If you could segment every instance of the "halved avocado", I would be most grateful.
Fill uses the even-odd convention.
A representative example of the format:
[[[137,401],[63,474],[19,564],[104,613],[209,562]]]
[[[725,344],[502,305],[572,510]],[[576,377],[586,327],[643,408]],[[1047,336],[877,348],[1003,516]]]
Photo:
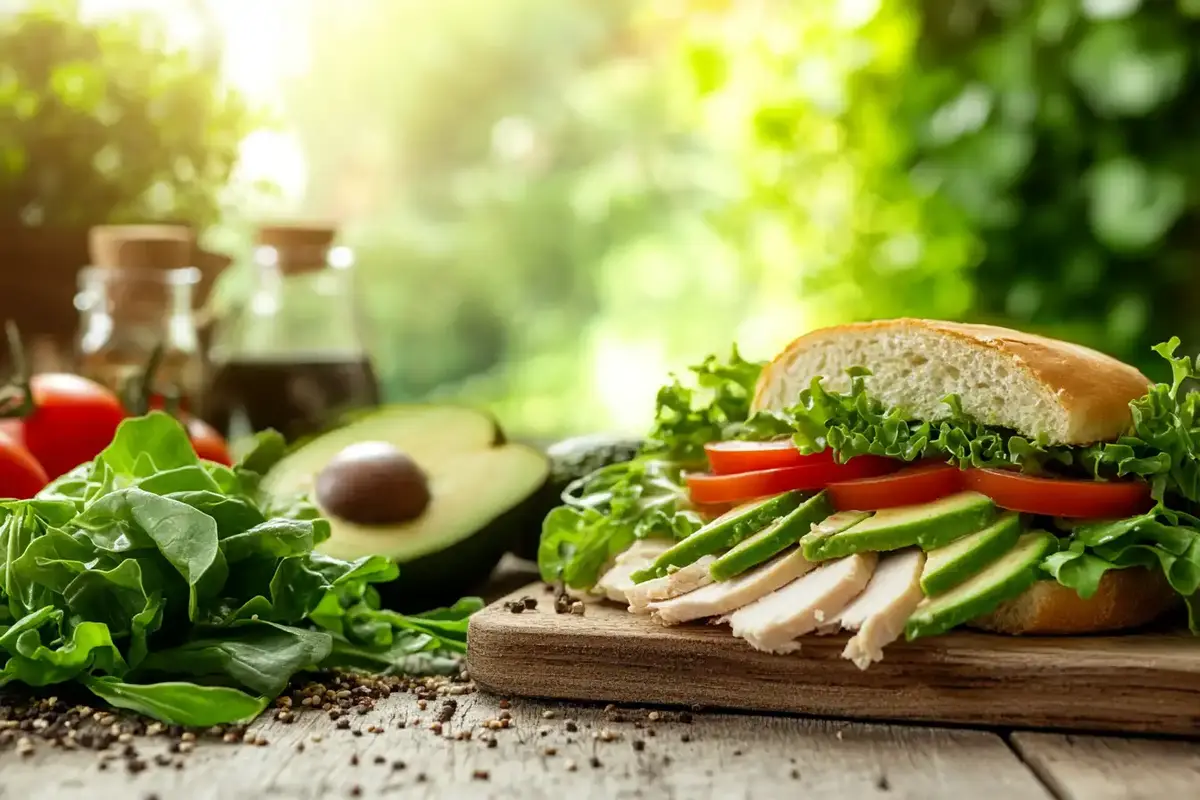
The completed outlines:
[[[272,496],[286,498],[305,493],[331,522],[332,536],[316,548],[325,554],[348,560],[378,553],[401,564],[399,580],[378,587],[388,604],[403,610],[449,603],[483,583],[513,541],[515,520],[521,516],[523,502],[544,485],[550,468],[546,458],[530,447],[506,443],[493,418],[463,406],[389,406],[312,440],[288,455],[265,477],[262,488]],[[397,503],[387,492],[411,491],[415,486],[428,493],[427,503]],[[356,461],[358,451],[376,454],[389,446],[406,458]],[[382,523],[392,508],[419,514],[413,518]],[[349,491],[329,491],[341,481],[350,482]],[[415,462],[419,478],[396,470],[410,469]],[[380,443],[380,447],[363,447],[364,443]]]

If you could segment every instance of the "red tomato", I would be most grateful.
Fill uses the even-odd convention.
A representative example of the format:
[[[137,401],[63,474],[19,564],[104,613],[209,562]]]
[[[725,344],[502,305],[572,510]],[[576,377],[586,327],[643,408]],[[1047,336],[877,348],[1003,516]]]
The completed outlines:
[[[10,499],[28,499],[36,495],[50,481],[42,466],[22,445],[5,433],[0,433],[0,497]]]
[[[963,479],[965,487],[989,496],[1000,508],[1041,515],[1072,518],[1116,518],[1136,515],[1146,511],[1153,505],[1150,486],[1140,481],[1101,482],[1097,481],[1031,477],[1013,471],[994,469],[971,469],[964,474]]]
[[[199,418],[181,414],[181,420],[185,425],[187,431],[197,455],[201,458],[231,467],[233,462],[226,442],[216,430]]]
[[[38,460],[51,478],[56,478],[96,456],[111,442],[119,424],[127,415],[117,396],[99,384],[79,376],[62,373],[46,373],[33,376],[31,383],[34,411],[22,420],[22,441],[31,454]]]
[[[696,511],[706,522],[711,521],[723,515],[734,507],[730,504],[720,504],[718,505],[700,505],[696,506]]]
[[[893,474],[828,485],[829,496],[837,510],[863,510],[870,511],[929,502],[954,493],[960,489],[962,484],[962,473],[956,466],[942,463],[916,465],[902,469]]]
[[[699,504],[739,503],[754,498],[777,494],[791,490],[814,490],[823,488],[831,483],[879,475],[895,470],[899,464],[895,460],[872,456],[859,456],[844,464],[831,462],[728,475],[690,474],[686,478],[692,502]]]
[[[756,442],[734,440],[710,443],[705,446],[711,471],[715,474],[722,475],[783,468],[819,463],[832,463],[833,451],[828,449],[809,455],[801,454],[792,441],[788,440]]]

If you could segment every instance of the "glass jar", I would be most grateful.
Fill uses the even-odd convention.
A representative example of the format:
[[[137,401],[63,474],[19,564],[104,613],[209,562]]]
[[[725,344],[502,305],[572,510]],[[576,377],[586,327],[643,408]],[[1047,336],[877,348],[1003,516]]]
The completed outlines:
[[[77,369],[80,374],[98,382],[125,396],[134,382],[143,380],[157,347],[163,348],[151,388],[151,401],[160,404],[168,397],[186,409],[202,387],[203,367],[193,308],[193,291],[200,279],[199,270],[191,267],[164,269],[148,267],[90,266],[80,270],[75,305],[80,314],[80,326],[76,344]]]
[[[318,433],[337,423],[347,412],[379,404],[379,389],[368,353],[354,277],[352,251],[334,244],[336,230],[327,227],[271,226],[259,229],[253,260],[256,283],[249,299],[226,318],[217,320],[209,356],[213,372],[203,412],[208,422],[232,439],[270,427],[291,440]]]

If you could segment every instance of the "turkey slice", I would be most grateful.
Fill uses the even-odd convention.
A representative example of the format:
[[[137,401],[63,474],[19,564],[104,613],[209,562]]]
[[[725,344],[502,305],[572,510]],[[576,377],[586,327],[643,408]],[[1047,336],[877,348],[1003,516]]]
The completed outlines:
[[[915,548],[888,555],[882,558],[865,590],[838,615],[827,627],[833,632],[839,628],[858,632],[848,642],[842,655],[862,669],[883,658],[882,648],[896,639],[904,630],[905,622],[923,598],[920,582],[926,554]]]
[[[649,580],[634,585],[625,592],[630,612],[642,614],[649,613],[651,603],[670,599],[682,595],[709,584],[713,581],[709,571],[710,566],[716,559],[711,554],[706,556],[663,577]]]
[[[847,604],[862,591],[869,581],[877,560],[876,553],[858,553],[825,564],[789,584],[734,612],[729,619],[734,635],[743,638],[756,649],[772,652],[791,652],[801,647],[794,639],[814,630],[822,623],[840,613]]]
[[[594,591],[615,602],[628,603],[626,593],[635,585],[630,577],[632,573],[648,566],[661,554],[672,546],[672,542],[661,539],[644,539],[637,541],[629,548],[615,557],[613,566],[601,577]]]
[[[672,599],[651,603],[649,609],[657,620],[666,625],[670,625],[728,613],[755,601],[811,571],[816,565],[805,558],[798,546],[743,574],[730,580],[710,584]]]

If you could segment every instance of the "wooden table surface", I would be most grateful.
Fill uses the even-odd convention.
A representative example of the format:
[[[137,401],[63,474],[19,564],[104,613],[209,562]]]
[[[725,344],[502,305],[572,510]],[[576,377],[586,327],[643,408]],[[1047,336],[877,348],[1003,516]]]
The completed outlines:
[[[150,768],[131,776],[116,759],[101,770],[98,753],[41,748],[25,758],[12,750],[0,753],[0,799],[49,798],[323,798],[360,797],[547,798],[775,798],[1009,798],[1167,798],[1200,796],[1200,741],[1087,736],[869,724],[784,716],[697,712],[682,720],[673,712],[494,697],[477,692],[456,697],[460,707],[440,735],[429,729],[435,714],[434,702],[422,711],[411,694],[396,694],[353,722],[356,729],[381,728],[379,735],[339,729],[321,713],[304,714],[288,726],[266,716],[251,728],[270,744],[258,746],[201,741],[183,760],[184,769],[154,764],[170,740],[160,737],[136,742]],[[497,742],[489,746],[479,727],[508,711],[511,727],[488,732]],[[529,576],[507,576],[495,590],[497,596]],[[1105,702],[1103,697],[1080,697],[1080,704]],[[473,731],[471,740],[455,740],[459,731]]]

